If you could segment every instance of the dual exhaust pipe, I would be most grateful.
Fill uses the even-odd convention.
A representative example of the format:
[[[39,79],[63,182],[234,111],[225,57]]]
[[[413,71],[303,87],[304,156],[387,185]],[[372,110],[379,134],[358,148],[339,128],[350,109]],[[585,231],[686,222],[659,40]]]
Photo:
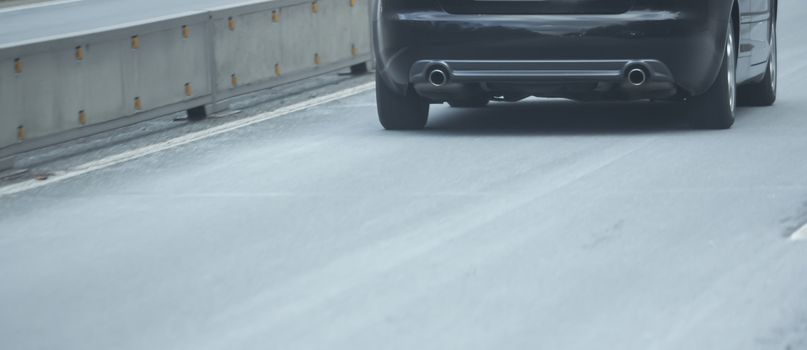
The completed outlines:
[[[441,87],[446,85],[449,81],[449,77],[448,68],[441,66],[436,66],[427,70],[426,77],[428,82],[435,87]],[[632,66],[626,69],[626,80],[632,85],[638,87],[644,85],[648,79],[648,72],[646,68],[641,66]]]
[[[637,87],[643,85],[647,82],[648,74],[645,68],[636,66],[634,66],[627,69],[627,73],[626,75],[628,82],[632,85]]]
[[[447,69],[444,67],[436,66],[438,67],[434,67],[427,71],[427,81],[431,84],[436,87],[440,87],[444,86],[448,83],[449,79],[449,75]]]

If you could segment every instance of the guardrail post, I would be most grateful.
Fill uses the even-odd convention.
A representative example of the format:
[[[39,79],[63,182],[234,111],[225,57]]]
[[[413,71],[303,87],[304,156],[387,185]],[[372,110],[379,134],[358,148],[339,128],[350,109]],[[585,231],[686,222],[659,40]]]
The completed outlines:
[[[210,114],[218,112],[218,73],[219,75],[215,60],[215,27],[212,13],[208,13],[208,19],[205,24],[205,37],[206,57],[209,74],[208,80],[210,88],[210,92],[212,103],[207,106],[203,106],[201,109],[187,110],[188,119],[193,120],[198,120],[206,118]],[[235,21],[231,16],[228,20],[228,29],[232,31],[236,29]],[[237,78],[232,78],[233,84],[237,84]]]

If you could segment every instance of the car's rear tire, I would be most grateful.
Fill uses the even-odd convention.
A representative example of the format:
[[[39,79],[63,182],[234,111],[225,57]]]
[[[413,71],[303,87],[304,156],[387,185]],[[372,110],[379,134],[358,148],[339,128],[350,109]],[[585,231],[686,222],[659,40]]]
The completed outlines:
[[[468,98],[464,99],[451,100],[447,103],[453,108],[480,108],[485,107],[489,104],[490,100],[486,98]]]
[[[770,106],[775,103],[777,96],[778,71],[777,38],[775,17],[771,17],[770,42],[771,51],[766,72],[762,81],[742,86],[739,91],[739,101],[742,105],[751,106]]]
[[[688,98],[690,126],[701,129],[729,129],[734,123],[737,98],[736,75],[736,54],[735,45],[736,39],[733,25],[730,20],[727,31],[726,50],[717,79],[706,93]]]
[[[421,97],[410,87],[406,95],[400,95],[391,90],[376,72],[376,92],[377,108],[379,120],[383,127],[388,130],[416,130],[423,129],[427,123],[429,110],[429,103]]]

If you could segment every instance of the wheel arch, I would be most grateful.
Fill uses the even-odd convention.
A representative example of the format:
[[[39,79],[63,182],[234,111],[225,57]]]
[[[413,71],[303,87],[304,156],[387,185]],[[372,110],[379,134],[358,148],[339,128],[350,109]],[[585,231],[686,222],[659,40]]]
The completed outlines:
[[[740,26],[741,20],[740,13],[739,0],[733,0],[730,20],[732,21],[732,26],[734,30],[735,36],[734,51],[735,49],[735,61],[739,55],[740,49],[741,37],[741,30]]]
[[[740,18],[740,13],[739,0],[714,0],[707,3],[709,12],[715,14],[709,22],[709,27],[707,31],[714,50],[704,62],[709,68],[709,73],[700,81],[691,85],[688,89],[684,89],[691,95],[699,95],[704,93],[717,81],[722,63],[726,54],[726,43],[728,39],[727,26],[730,22],[735,34],[735,52],[739,52]]]
[[[778,0],[773,0],[773,5],[771,10],[772,10],[771,16],[772,16],[774,20],[778,20]]]

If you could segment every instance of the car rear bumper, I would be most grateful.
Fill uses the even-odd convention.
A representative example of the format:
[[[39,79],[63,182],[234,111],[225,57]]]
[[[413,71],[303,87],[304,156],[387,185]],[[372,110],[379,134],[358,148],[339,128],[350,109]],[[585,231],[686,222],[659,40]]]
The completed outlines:
[[[602,97],[621,96],[631,98],[646,98],[678,92],[694,95],[705,92],[715,80],[724,51],[726,16],[716,15],[725,11],[718,1],[703,0],[709,11],[695,13],[665,10],[636,9],[620,14],[588,15],[458,15],[435,9],[397,10],[390,13],[376,7],[374,21],[377,67],[384,82],[403,95],[411,85],[421,94],[434,99],[452,90],[475,89],[485,83],[533,83],[529,90],[554,85],[559,89],[548,89],[547,95],[561,95],[566,84],[587,82],[596,89],[604,90],[606,82],[616,93]],[[447,64],[455,84],[438,91],[424,83],[424,68],[440,62]],[[625,85],[625,67],[641,61],[647,65],[651,81],[642,88]]]
[[[539,61],[486,61],[422,60],[414,63],[409,74],[409,82],[419,94],[435,101],[446,101],[454,99],[458,96],[478,95],[491,97],[498,96],[515,100],[532,95],[548,97],[567,97],[579,99],[623,99],[666,98],[676,94],[677,88],[668,67],[661,62],[653,60],[593,60]],[[429,77],[434,74],[438,74],[440,81]]]

